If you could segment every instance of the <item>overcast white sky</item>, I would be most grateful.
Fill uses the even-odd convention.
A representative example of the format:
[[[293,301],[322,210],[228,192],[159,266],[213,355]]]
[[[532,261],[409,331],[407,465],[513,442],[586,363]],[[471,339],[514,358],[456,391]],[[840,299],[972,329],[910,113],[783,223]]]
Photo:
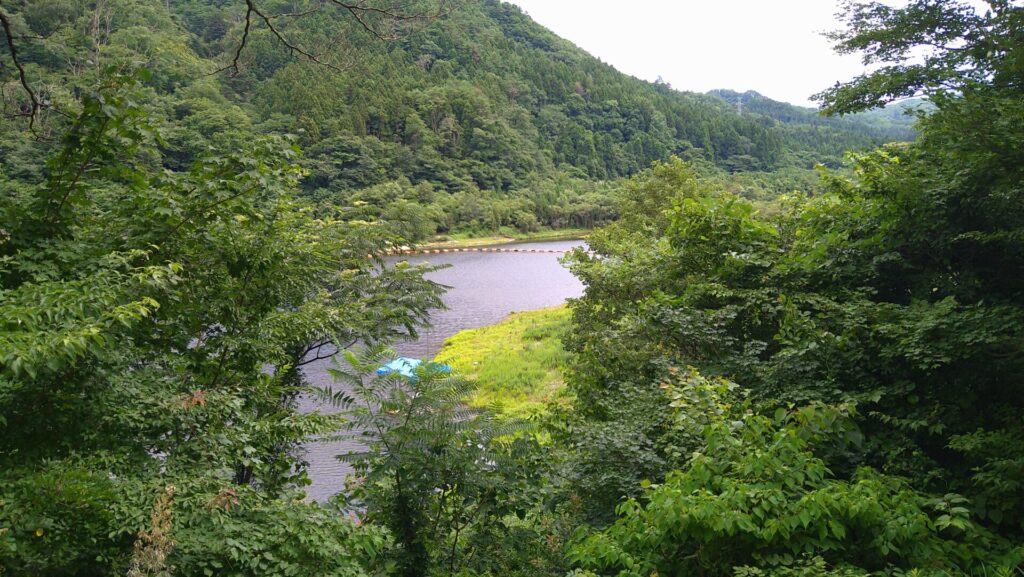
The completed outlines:
[[[660,76],[677,89],[703,92],[715,88],[726,88],[740,91],[755,90],[773,99],[810,106],[809,96],[839,81],[849,80],[863,70],[858,56],[837,56],[820,32],[841,27],[835,18],[838,0],[512,0],[536,21],[623,72],[650,81]]]

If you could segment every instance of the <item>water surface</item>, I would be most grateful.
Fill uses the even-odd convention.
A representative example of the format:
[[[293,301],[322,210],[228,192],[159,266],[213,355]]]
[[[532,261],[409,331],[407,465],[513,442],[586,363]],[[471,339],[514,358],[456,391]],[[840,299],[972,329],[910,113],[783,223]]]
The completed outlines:
[[[400,355],[431,360],[440,349],[445,339],[462,330],[495,324],[513,312],[554,306],[582,294],[583,286],[558,260],[562,255],[553,253],[460,252],[412,256],[390,259],[390,263],[403,259],[415,264],[452,265],[447,268],[428,274],[429,279],[452,288],[442,297],[447,308],[434,311],[431,316],[432,326],[421,331],[418,340],[396,344],[395,348]],[[318,442],[308,444],[306,458],[310,464],[310,474],[313,484],[306,490],[310,497],[319,501],[341,491],[343,481],[350,468],[336,460],[334,456],[352,449],[351,444],[338,442]],[[583,244],[579,239],[502,245],[503,249],[522,248],[552,250],[567,250]],[[321,360],[303,367],[310,384],[325,386],[333,383],[326,371],[331,365],[329,360]],[[307,399],[301,408],[305,411],[318,409],[330,412],[331,407],[320,407]]]

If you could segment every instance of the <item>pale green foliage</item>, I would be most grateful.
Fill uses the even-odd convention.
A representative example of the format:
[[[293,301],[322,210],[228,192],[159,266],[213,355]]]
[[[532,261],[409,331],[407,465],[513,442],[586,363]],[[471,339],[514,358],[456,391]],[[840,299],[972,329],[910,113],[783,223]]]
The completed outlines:
[[[446,339],[434,361],[450,365],[461,374],[475,381],[479,385],[467,402],[472,406],[492,408],[502,414],[522,416],[541,414],[546,410],[546,404],[562,398],[563,373],[568,357],[561,344],[562,339],[569,328],[569,311],[563,306],[553,308],[514,313],[496,325],[462,331]]]
[[[570,555],[579,566],[610,575],[683,575],[699,572],[708,575],[761,575],[759,566],[772,575],[813,574],[812,567],[834,567],[840,576],[920,568],[926,574],[970,574],[987,566],[1009,566],[1021,551],[1005,559],[982,552],[992,537],[972,521],[961,497],[930,498],[915,492],[903,480],[861,467],[847,480],[837,479],[817,453],[859,440],[847,410],[815,404],[770,418],[727,410],[724,402],[735,385],[705,381],[692,372],[680,386],[667,389],[683,411],[697,409],[699,404],[713,409],[706,415],[705,446],[693,455],[686,469],[669,473],[664,482],[650,485],[641,500],[629,500],[618,507],[619,520],[603,531],[584,538]]]
[[[739,394],[737,385],[723,378],[707,378],[694,367],[688,367],[683,371],[671,366],[668,371],[669,376],[660,385],[669,399],[669,405],[673,410],[680,428],[694,432],[702,432],[704,427],[722,420],[734,411],[735,398]]]

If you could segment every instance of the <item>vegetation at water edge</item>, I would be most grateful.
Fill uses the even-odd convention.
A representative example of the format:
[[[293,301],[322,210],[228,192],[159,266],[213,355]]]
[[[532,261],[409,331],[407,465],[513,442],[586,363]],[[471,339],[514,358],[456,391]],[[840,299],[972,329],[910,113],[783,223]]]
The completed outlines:
[[[439,577],[537,576],[880,577],[1016,576],[1024,572],[1024,23],[1024,6],[1012,1],[911,0],[905,3],[844,2],[834,47],[874,66],[817,94],[823,116],[748,93],[693,94],[627,77],[532,22],[517,7],[495,0],[330,1],[14,0],[0,7],[0,572],[12,576]],[[567,230],[595,229],[565,260],[586,290],[564,308],[529,313],[453,338],[441,356],[455,371],[424,362],[410,377],[375,370],[395,355],[391,343],[416,336],[444,300],[430,268],[382,258],[401,246],[444,235]],[[307,502],[307,443],[338,441],[353,472],[324,503]],[[308,366],[333,357],[330,386],[311,386]],[[499,416],[490,406],[503,399],[512,409]],[[896,113],[914,97],[912,116]],[[299,410],[314,399],[326,410]]]
[[[548,404],[557,402],[563,385],[568,356],[561,342],[570,327],[569,311],[564,305],[547,309],[513,313],[499,323],[479,328],[464,330],[448,338],[434,360],[451,366],[455,372],[476,382],[478,387],[468,401],[472,407],[495,407],[499,413],[524,416],[542,409]]]

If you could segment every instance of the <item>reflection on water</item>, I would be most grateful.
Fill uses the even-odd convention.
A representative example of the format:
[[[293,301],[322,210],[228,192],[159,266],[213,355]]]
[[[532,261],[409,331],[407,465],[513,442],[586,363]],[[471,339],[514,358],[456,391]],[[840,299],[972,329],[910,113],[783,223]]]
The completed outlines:
[[[582,294],[582,284],[557,261],[561,255],[550,253],[507,253],[463,252],[400,257],[412,263],[447,264],[452,266],[427,275],[431,280],[450,287],[443,299],[447,308],[432,313],[432,327],[422,330],[417,340],[395,345],[399,355],[427,359],[434,357],[446,338],[462,330],[497,323],[512,312],[529,310],[553,306]],[[340,491],[345,474],[350,470],[348,466],[337,461],[335,456],[350,449],[349,444],[338,442],[318,442],[307,445],[307,458],[313,483],[307,490],[311,498],[321,500]],[[330,385],[332,380],[327,373],[331,361],[322,359],[303,368],[309,382],[315,385]],[[537,243],[506,245],[502,248],[526,247],[540,249],[566,250],[581,245],[583,241],[552,241]],[[318,408],[314,402],[306,400],[301,408],[306,412]],[[318,407],[329,412],[330,407]]]

